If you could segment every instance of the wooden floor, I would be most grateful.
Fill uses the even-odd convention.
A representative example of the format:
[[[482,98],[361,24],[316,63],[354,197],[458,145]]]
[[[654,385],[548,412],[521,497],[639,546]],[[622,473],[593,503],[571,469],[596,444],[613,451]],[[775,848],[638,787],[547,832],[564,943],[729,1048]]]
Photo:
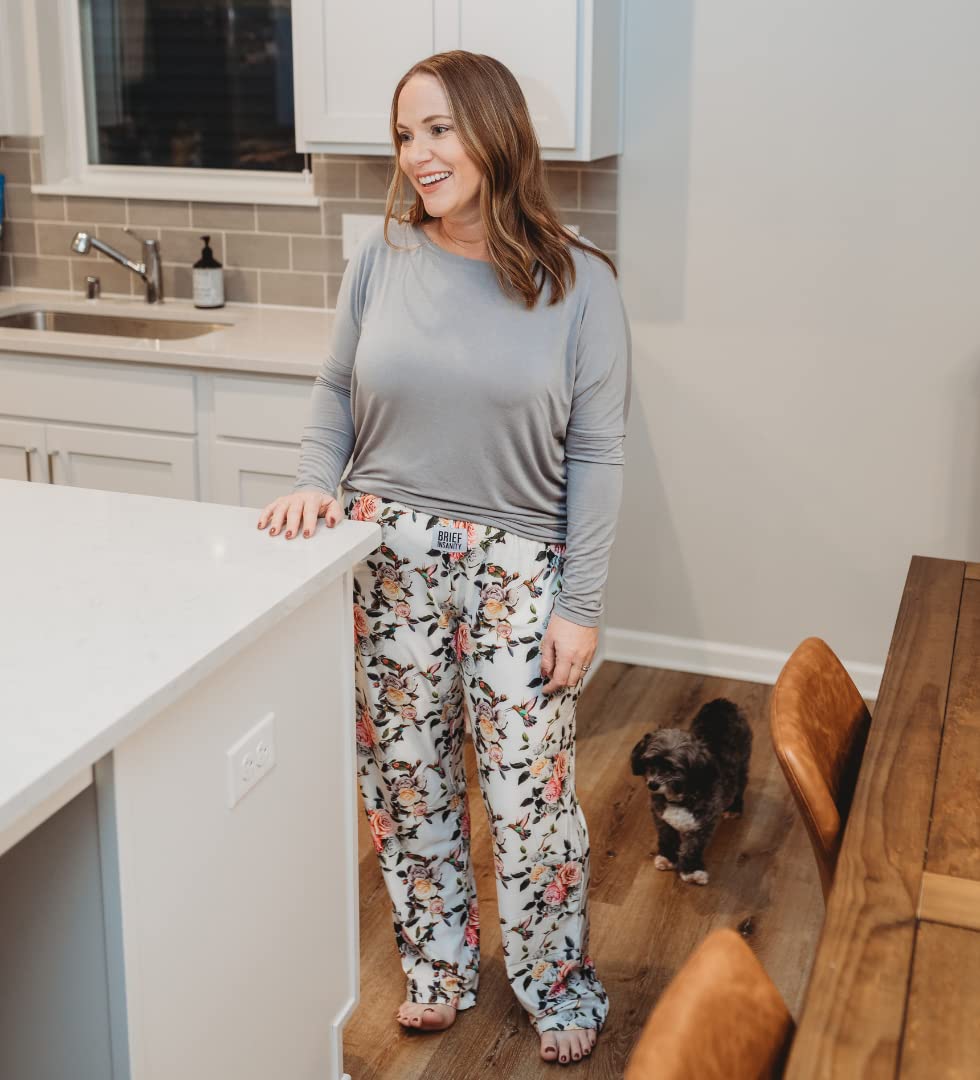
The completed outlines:
[[[578,702],[577,792],[589,826],[591,849],[591,954],[610,997],[610,1014],[591,1058],[565,1066],[540,1061],[536,1036],[507,984],[502,959],[488,828],[478,791],[472,747],[467,739],[466,762],[472,811],[472,848],[481,914],[481,970],[478,1005],[461,1013],[452,1028],[440,1033],[408,1032],[393,1018],[406,989],[392,930],[390,907],[363,813],[359,813],[360,868],[361,988],[359,1005],[344,1030],[345,1068],[353,1080],[465,1080],[496,1075],[525,1080],[572,1070],[578,1078],[621,1078],[628,1055],[653,1004],[695,945],[715,927],[737,927],[751,944],[793,1013],[797,1016],[824,913],[818,876],[807,838],[772,750],[768,732],[769,686],[685,674],[605,661]],[[643,783],[630,772],[629,753],[640,736],[657,726],[687,721],[706,700],[726,696],[743,707],[754,729],[755,743],[744,817],[721,823],[705,858],[712,880],[706,888],[682,884],[675,874],[655,871],[656,836]]]

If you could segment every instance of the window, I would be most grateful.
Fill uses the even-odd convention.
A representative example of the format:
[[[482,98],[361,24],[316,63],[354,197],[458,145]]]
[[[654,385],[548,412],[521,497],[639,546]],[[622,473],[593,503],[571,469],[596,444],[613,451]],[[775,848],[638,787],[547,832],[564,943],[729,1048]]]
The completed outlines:
[[[313,205],[315,201],[307,156],[296,152],[294,113],[291,0],[53,0],[60,14],[53,23],[38,11],[41,87],[45,129],[42,151],[45,182],[32,190],[50,193]]]
[[[290,0],[79,0],[89,162],[93,164],[286,171],[301,172],[305,159],[295,151],[293,105]]]

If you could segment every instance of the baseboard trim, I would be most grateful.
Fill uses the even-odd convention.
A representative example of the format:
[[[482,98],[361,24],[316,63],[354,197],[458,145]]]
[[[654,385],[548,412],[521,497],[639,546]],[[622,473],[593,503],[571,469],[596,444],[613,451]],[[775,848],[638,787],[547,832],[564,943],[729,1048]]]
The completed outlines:
[[[605,627],[602,659],[711,676],[769,684],[774,684],[790,653],[616,628]],[[884,667],[840,659],[863,697],[874,700],[877,696]]]

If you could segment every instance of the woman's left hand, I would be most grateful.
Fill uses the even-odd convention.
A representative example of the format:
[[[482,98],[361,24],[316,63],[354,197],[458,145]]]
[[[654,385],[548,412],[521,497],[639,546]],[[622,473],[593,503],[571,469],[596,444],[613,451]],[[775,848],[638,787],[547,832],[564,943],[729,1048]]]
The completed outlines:
[[[564,687],[575,686],[583,676],[583,668],[590,665],[597,648],[599,628],[582,626],[552,613],[541,644],[541,674],[549,680],[541,689],[544,694],[550,694]]]

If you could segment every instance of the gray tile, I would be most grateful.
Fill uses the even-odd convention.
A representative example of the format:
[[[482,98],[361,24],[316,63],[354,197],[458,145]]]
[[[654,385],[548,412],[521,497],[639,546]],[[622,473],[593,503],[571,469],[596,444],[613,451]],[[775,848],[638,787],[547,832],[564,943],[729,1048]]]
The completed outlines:
[[[325,278],[323,274],[303,273],[271,272],[263,270],[260,275],[260,299],[262,303],[321,308],[325,306]]]
[[[563,212],[560,216],[562,223],[568,225],[577,225],[582,236],[590,243],[602,249],[617,250],[617,214],[597,211],[585,211],[579,210]]]
[[[319,197],[342,198],[352,198],[356,196],[357,173],[357,164],[353,161],[348,162],[329,159],[324,159],[319,167],[314,167],[314,191]]]
[[[166,226],[181,227],[190,225],[190,203],[169,200],[139,200],[129,199],[128,204],[128,222],[135,227],[141,225],[161,227]]]
[[[5,221],[3,227],[2,247],[5,252],[21,254],[37,254],[37,244],[35,232],[35,226],[33,222]]]
[[[292,269],[299,270],[325,272],[343,272],[344,261],[342,253],[342,241],[338,238],[314,237],[305,237],[293,236],[292,241]]]
[[[611,172],[581,171],[580,175],[581,181],[581,207],[586,210],[604,210],[615,211],[618,207],[618,173]]]
[[[36,226],[37,250],[42,255],[63,256],[68,258],[71,254],[71,243],[77,231],[85,231],[95,236],[95,230],[91,225],[84,223],[79,226],[72,224],[38,222]]]
[[[258,271],[239,269],[226,269],[224,275],[225,298],[229,301],[248,303],[259,303],[259,296]]]
[[[245,204],[191,203],[192,223],[195,228],[223,230],[228,229],[250,231],[256,230],[256,209],[254,205]]]
[[[12,255],[14,284],[18,287],[27,287],[68,290],[70,286],[69,259],[65,258],[47,258],[28,255]]]
[[[257,207],[258,219],[258,230],[266,232],[297,234],[319,234],[322,229],[322,221],[319,206],[261,206]]]
[[[40,139],[36,136],[2,136],[2,149],[19,150],[38,150],[40,143]]]
[[[325,235],[338,237],[342,235],[342,214],[368,214],[383,215],[385,210],[385,202],[381,200],[334,200],[328,199],[323,201],[322,207]]]
[[[11,256],[0,254],[0,287],[11,287],[13,284]]]
[[[179,264],[191,267],[201,256],[203,247],[202,234],[195,230],[182,230],[162,229],[160,237],[160,248],[163,260],[168,264]],[[223,233],[210,234],[210,245],[216,259],[223,263],[225,259]]]
[[[41,156],[39,152],[33,152],[30,154],[31,164],[31,180],[32,184],[38,184],[43,183],[43,168]]]
[[[580,163],[581,167],[584,169],[618,170],[619,162],[619,155],[612,155],[606,157]]]
[[[133,235],[124,231],[122,226],[101,224],[95,227],[95,235],[101,240],[117,249],[131,258],[138,260],[141,256],[141,244]],[[139,226],[136,230],[141,238],[148,239],[160,239],[160,229],[144,226]]]
[[[31,184],[30,152],[26,151],[19,151],[3,149],[0,153],[0,174],[5,175],[7,184]]]
[[[358,198],[386,199],[389,186],[394,176],[395,166],[393,161],[371,161],[358,164]]]
[[[193,281],[191,268],[186,266],[164,265],[164,296],[176,299],[193,299]]]
[[[579,170],[556,170],[546,169],[546,181],[554,199],[556,207],[575,209],[579,207]]]
[[[61,196],[32,196],[29,186],[8,185],[6,189],[6,213],[8,218],[24,220],[65,220],[65,199]]]
[[[88,276],[94,276],[99,278],[102,294],[132,295],[134,283],[139,286],[139,294],[143,296],[144,288],[142,282],[136,275],[124,267],[100,255],[98,258],[84,257],[77,257],[70,259],[71,271],[71,287],[73,292],[84,293],[86,288],[86,280]]]
[[[99,223],[126,223],[126,207],[125,200],[121,199],[96,197],[74,197],[68,196],[66,200],[66,213],[69,221],[82,220]]]
[[[289,243],[289,236],[241,233],[227,233],[226,238],[227,261],[230,266],[264,268],[288,268],[290,264]]]

